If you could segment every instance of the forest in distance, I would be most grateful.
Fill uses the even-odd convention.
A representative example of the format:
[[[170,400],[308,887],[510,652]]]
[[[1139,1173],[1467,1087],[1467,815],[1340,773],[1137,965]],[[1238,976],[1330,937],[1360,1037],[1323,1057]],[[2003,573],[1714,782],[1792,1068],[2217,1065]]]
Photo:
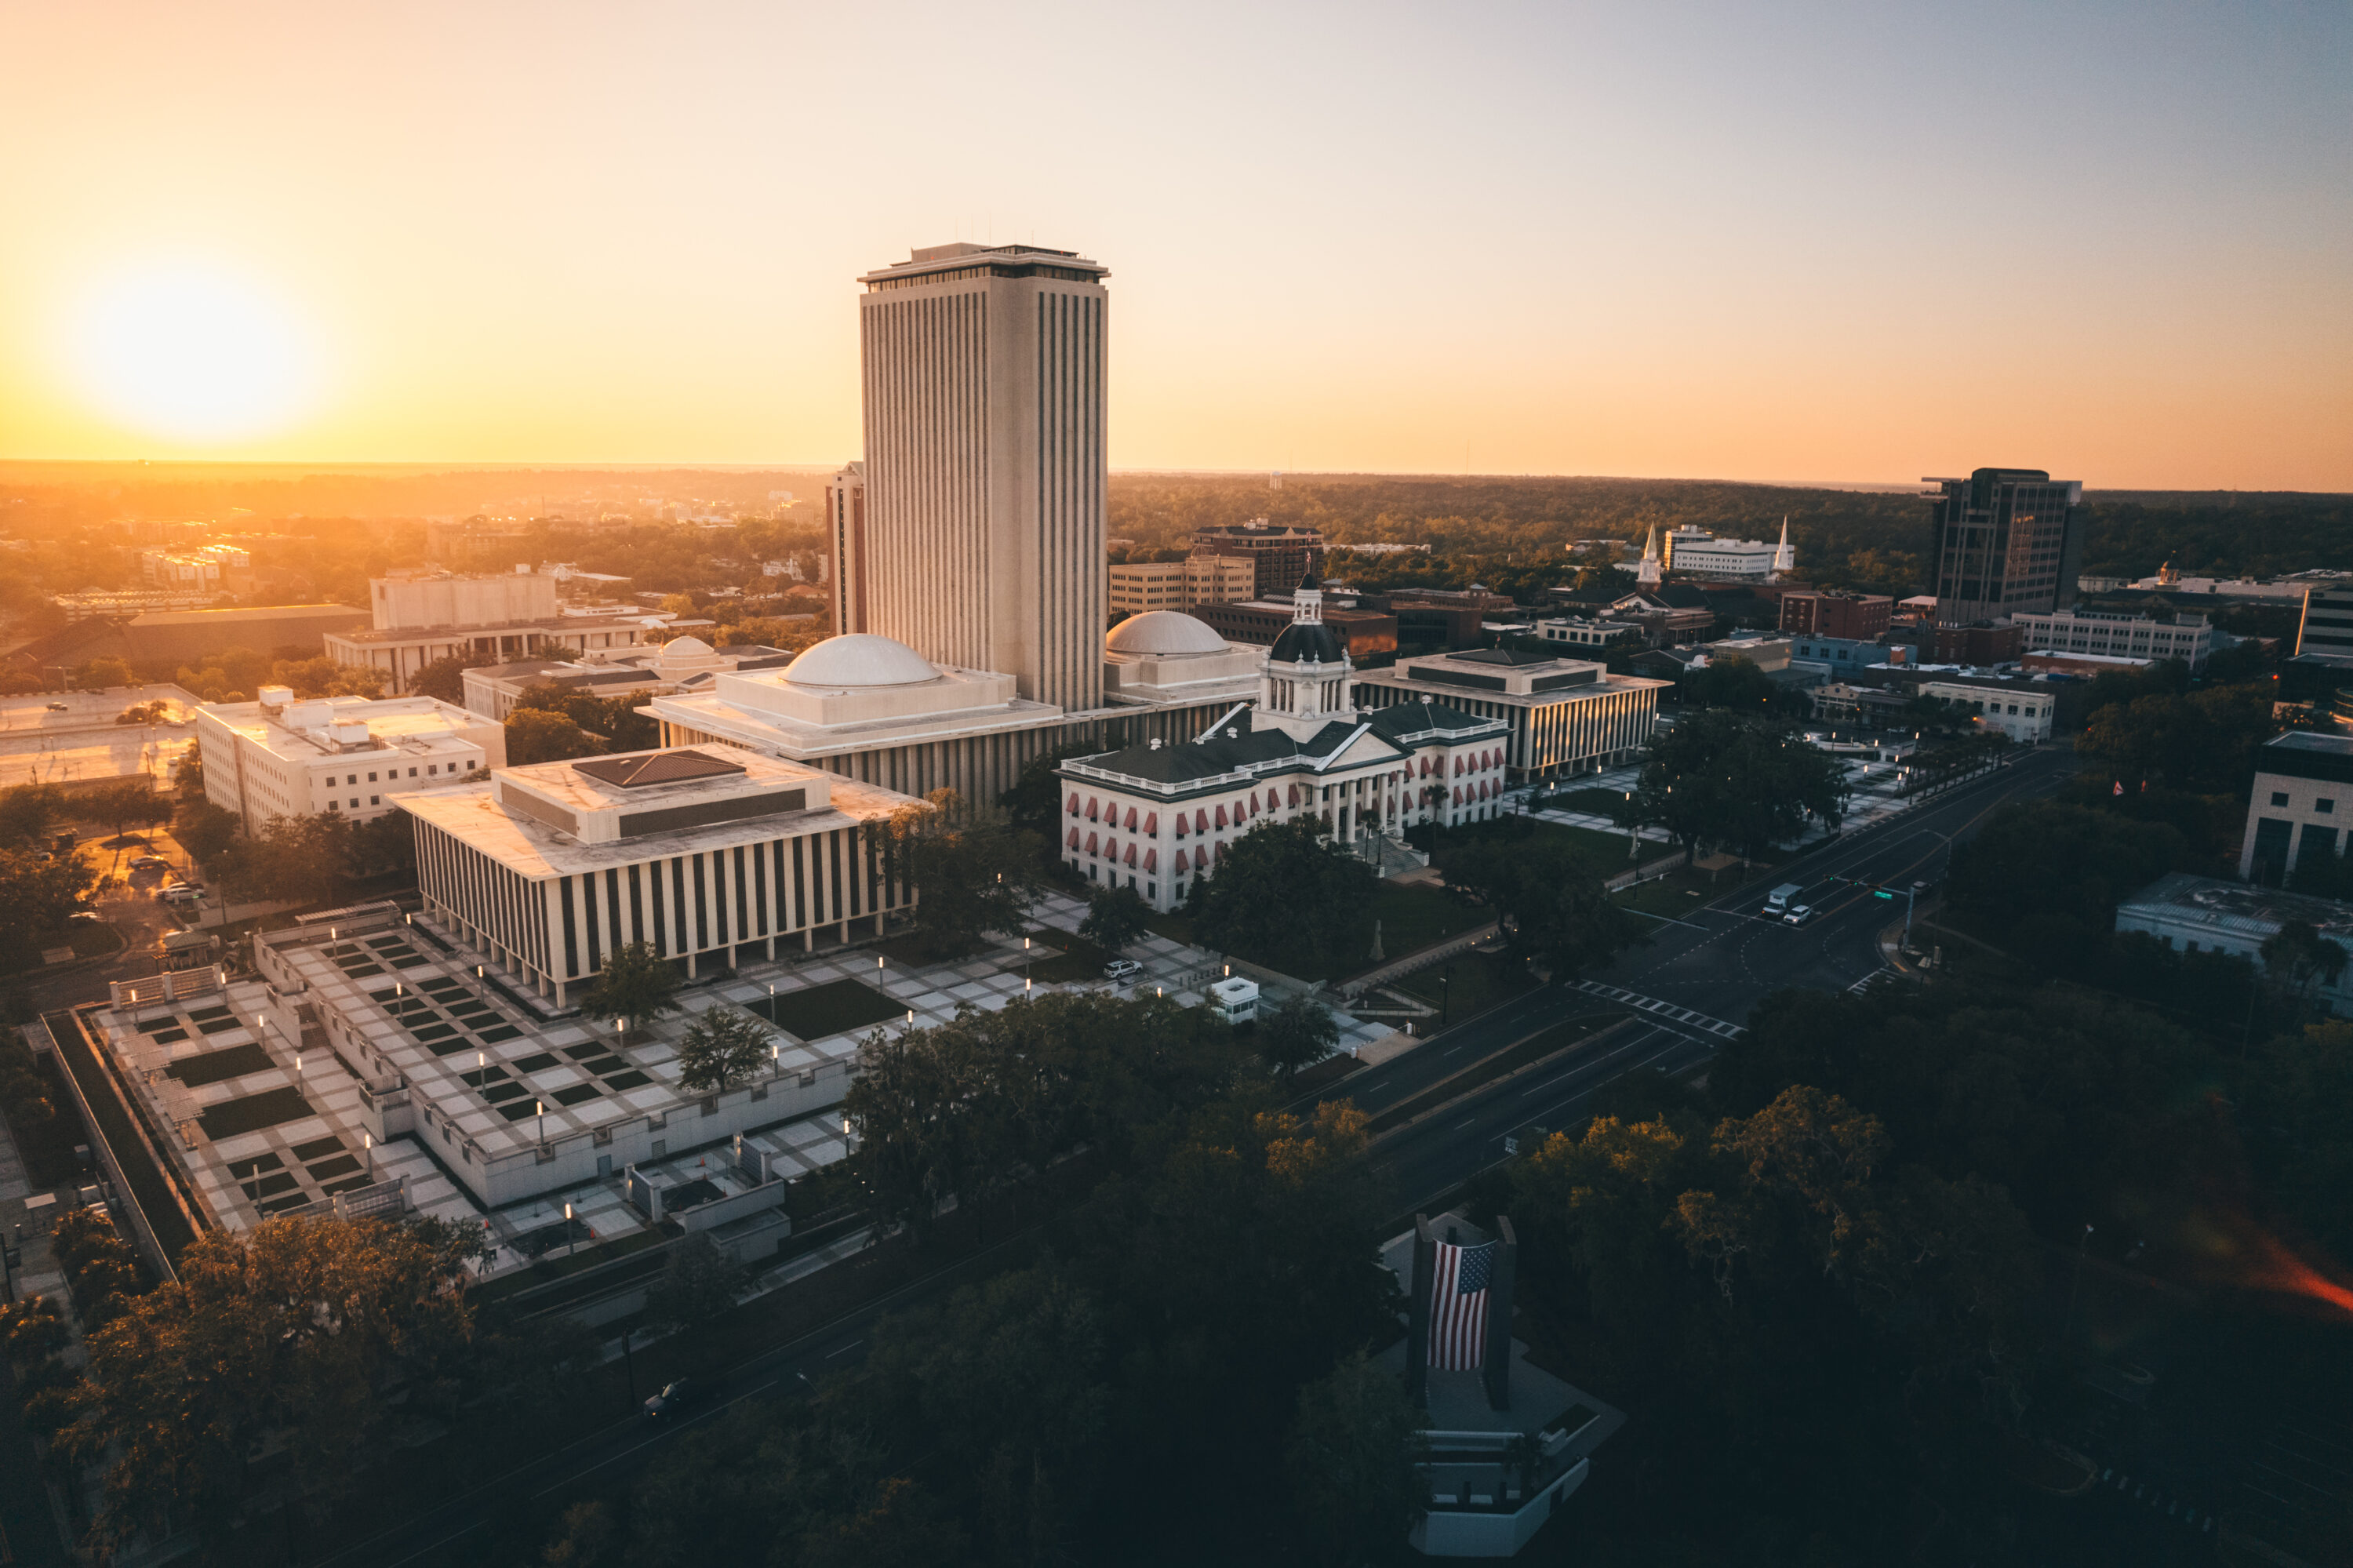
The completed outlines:
[[[1499,575],[1504,567],[1569,567],[1564,547],[1581,540],[1640,540],[1647,530],[1694,524],[1733,536],[1773,538],[1786,515],[1806,580],[1902,594],[1926,592],[1926,505],[1916,491],[1797,486],[1708,480],[1472,475],[1285,474],[1276,489],[1263,473],[1112,472],[1107,528],[1116,557],[1185,549],[1198,527],[1255,520],[1320,528],[1335,545],[1421,544],[1461,573]],[[568,538],[565,524],[621,517],[649,529],[682,518],[733,517],[783,525],[776,543],[792,549],[817,544],[824,469],[511,468],[0,462],[0,533],[37,538],[125,519],[210,521],[234,531],[306,533],[338,519],[405,520],[475,515],[543,520],[555,559],[653,546],[650,537]],[[2185,575],[2260,577],[2314,568],[2353,569],[2353,496],[2328,493],[2085,491],[2084,574],[2138,578],[2169,562]]]

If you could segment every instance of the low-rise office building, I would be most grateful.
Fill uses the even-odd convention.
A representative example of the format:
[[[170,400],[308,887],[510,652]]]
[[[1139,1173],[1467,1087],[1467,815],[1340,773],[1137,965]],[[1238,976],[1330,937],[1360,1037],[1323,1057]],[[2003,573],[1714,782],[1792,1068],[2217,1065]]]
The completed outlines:
[[[1541,641],[1596,652],[1613,648],[1641,647],[1645,642],[1643,628],[1630,621],[1577,617],[1546,618],[1535,622],[1534,632]]]
[[[1880,641],[1863,641],[1801,633],[1789,638],[1789,661],[1793,666],[1810,668],[1820,673],[1833,676],[1879,664],[1905,664],[1914,652],[1909,646]]]
[[[2260,748],[2244,830],[2239,874],[2242,879],[2275,885],[2284,882],[2306,855],[2342,853],[2348,822],[2353,821],[2353,736],[2297,731],[2277,736]]]
[[[1811,714],[1816,720],[1832,724],[1860,725],[1876,728],[1899,726],[1912,722],[1908,711],[1914,694],[1906,689],[1858,684],[1831,680],[1810,689],[1808,693]]]
[[[556,577],[551,574],[518,571],[479,574],[405,574],[372,580],[368,625],[338,627],[324,635],[325,652],[337,662],[382,670],[390,694],[405,693],[419,669],[454,656],[478,667],[518,662],[557,649],[593,655],[658,644],[686,632],[707,630],[711,622],[647,612],[570,615],[558,604]]]
[[[1512,781],[1557,779],[1619,767],[1637,759],[1650,740],[1660,694],[1671,682],[1610,673],[1603,663],[1497,648],[1402,658],[1391,668],[1366,672],[1356,679],[1357,701],[1374,712],[1431,696],[1464,712],[1509,726],[1506,763]]]
[[[289,687],[264,686],[254,703],[205,704],[196,709],[195,725],[207,798],[216,806],[237,814],[248,832],[259,831],[271,818],[332,814],[364,821],[385,815],[408,792],[439,788],[504,763],[503,730],[473,712],[427,697],[296,699]]]
[[[1883,637],[1888,629],[1894,606],[1892,597],[1840,590],[1808,589],[1787,591],[1778,596],[1779,629],[1794,637],[1868,642]]]
[[[2140,931],[2181,952],[2221,954],[2263,967],[2262,946],[2293,921],[2311,926],[2326,938],[2353,951],[2353,905],[2181,873],[2169,873],[2118,905],[2115,928],[2119,932]],[[2353,964],[2335,975],[2317,977],[2314,995],[2334,1013],[2353,1013]]]
[[[2215,630],[2203,616],[2181,615],[2165,618],[2063,608],[2050,612],[2016,612],[2009,620],[2021,632],[2021,649],[2057,653],[2084,653],[2155,661],[2181,660],[2194,672],[2202,669],[2215,648]]]
[[[2306,594],[2295,653],[2298,658],[2324,660],[2353,668],[2353,582],[2339,580],[2311,587]]]
[[[1277,641],[1293,621],[1294,604],[1289,600],[1262,598],[1247,601],[1201,605],[1189,611],[1228,641],[1268,647]],[[1352,660],[1359,662],[1397,652],[1398,625],[1396,616],[1376,611],[1333,607],[1321,610],[1322,621],[1342,638]]]
[[[424,917],[454,932],[560,1008],[569,1003],[620,946],[644,941],[692,976],[754,957],[775,959],[780,942],[810,948],[824,930],[846,940],[852,925],[907,906],[909,892],[886,875],[877,830],[909,797],[738,748],[683,747],[495,770],[488,779],[402,800],[414,819]]]
[[[1941,704],[1949,710],[1972,715],[1978,726],[2001,733],[2019,745],[2038,745],[2049,740],[2059,726],[2062,689],[2031,682],[1951,675],[1921,680],[1916,694]]]
[[[1263,598],[1282,591],[1303,577],[1321,577],[1326,546],[1324,534],[1312,527],[1273,524],[1263,517],[1244,524],[1205,526],[1196,530],[1191,548],[1193,555],[1249,560],[1253,569],[1252,587],[1240,598]]]
[[[1173,561],[1119,563],[1109,567],[1108,607],[1114,615],[1135,615],[1158,610],[1185,610],[1200,605],[1250,599],[1255,590],[1256,568],[1254,561],[1243,556],[1194,556]]]

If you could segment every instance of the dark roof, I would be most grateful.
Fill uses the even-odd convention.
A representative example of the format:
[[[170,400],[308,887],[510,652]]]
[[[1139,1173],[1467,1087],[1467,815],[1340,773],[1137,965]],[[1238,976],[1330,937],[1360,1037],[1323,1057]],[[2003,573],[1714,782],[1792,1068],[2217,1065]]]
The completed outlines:
[[[1668,608],[1680,609],[1705,609],[1710,607],[1710,597],[1698,588],[1686,584],[1669,583],[1650,590],[1649,596]]]
[[[574,763],[575,772],[619,788],[635,788],[742,775],[748,771],[743,767],[692,748],[586,760]]]
[[[1446,654],[1447,658],[1458,662],[1515,667],[1550,663],[1560,662],[1560,655],[1553,652],[1495,648],[1470,650]]]
[[[1405,736],[1420,734],[1431,730],[1461,731],[1485,727],[1502,731],[1509,730],[1507,720],[1483,717],[1436,702],[1398,702],[1374,711],[1368,720],[1376,733],[1393,742]]]
[[[2256,767],[2258,773],[2332,782],[2353,782],[2353,738],[2298,731],[2277,736],[2258,750]]]
[[[1337,664],[1345,659],[1345,645],[1337,632],[1321,621],[1295,622],[1278,634],[1267,655],[1271,661],[1296,663],[1317,662]]]

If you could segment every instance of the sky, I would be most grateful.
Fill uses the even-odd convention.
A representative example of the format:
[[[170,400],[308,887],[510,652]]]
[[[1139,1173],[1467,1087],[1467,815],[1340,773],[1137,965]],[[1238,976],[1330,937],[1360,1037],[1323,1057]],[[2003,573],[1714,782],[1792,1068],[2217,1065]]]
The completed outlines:
[[[1112,269],[1111,461],[1115,468],[1605,474],[1891,483],[1988,465],[2038,467],[2100,487],[2353,490],[2353,7],[2336,4],[1870,4],[1046,5],[554,4],[0,3],[0,458],[204,457],[311,461],[830,463],[859,455],[855,275],[949,239],[1029,240],[1095,257]]]

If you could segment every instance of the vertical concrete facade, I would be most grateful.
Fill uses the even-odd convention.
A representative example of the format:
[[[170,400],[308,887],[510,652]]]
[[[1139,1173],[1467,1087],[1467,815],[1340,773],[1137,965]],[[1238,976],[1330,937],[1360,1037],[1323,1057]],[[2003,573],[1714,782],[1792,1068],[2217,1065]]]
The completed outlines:
[[[1100,706],[1106,592],[1105,399],[1107,269],[1071,253],[1021,246],[956,245],[916,250],[909,262],[865,275],[860,306],[868,544],[865,630],[903,641],[934,662],[1015,674],[1020,697],[1078,711]]]

